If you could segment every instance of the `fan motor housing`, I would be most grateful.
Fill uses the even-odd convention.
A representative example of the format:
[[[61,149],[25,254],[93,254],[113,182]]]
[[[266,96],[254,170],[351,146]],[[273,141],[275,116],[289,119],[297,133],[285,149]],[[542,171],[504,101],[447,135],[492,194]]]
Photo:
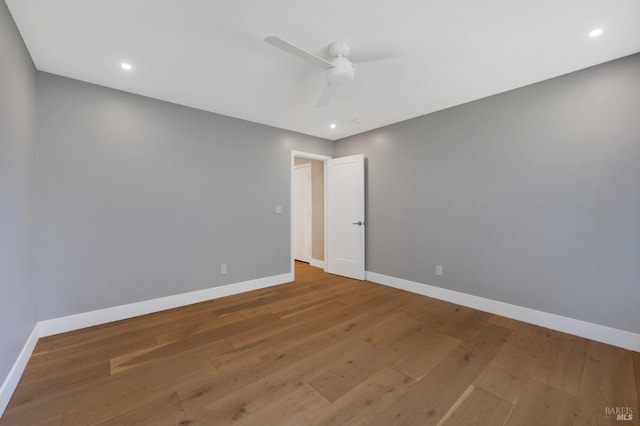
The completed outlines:
[[[352,63],[348,59],[344,57],[338,57],[331,60],[334,67],[328,70],[327,80],[329,84],[334,85],[339,85],[343,84],[348,83],[354,80],[354,71]]]
[[[331,57],[348,57],[350,54],[350,46],[346,42],[340,41],[335,41],[329,45],[328,50]]]

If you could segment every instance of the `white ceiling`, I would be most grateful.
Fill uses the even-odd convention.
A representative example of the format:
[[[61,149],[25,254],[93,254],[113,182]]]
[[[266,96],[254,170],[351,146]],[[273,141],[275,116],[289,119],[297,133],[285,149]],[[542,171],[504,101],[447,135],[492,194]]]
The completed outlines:
[[[557,76],[640,51],[640,0],[547,0],[527,1],[501,0],[343,0],[339,1],[263,0],[5,0],[39,70],[247,120],[334,140]],[[315,103],[325,84],[325,72],[262,41],[268,35],[276,35],[326,58],[328,43],[339,39],[351,44],[353,62],[388,57],[396,59],[356,67],[356,81],[339,89],[328,107],[316,110]],[[598,38],[589,38],[588,33],[599,26],[605,32]],[[122,62],[131,62],[134,70],[127,72],[119,67]]]

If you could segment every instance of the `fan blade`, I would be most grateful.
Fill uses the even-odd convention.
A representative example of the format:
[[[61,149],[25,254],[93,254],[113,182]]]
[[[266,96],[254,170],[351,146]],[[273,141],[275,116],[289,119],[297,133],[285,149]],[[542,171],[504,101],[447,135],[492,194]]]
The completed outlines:
[[[316,108],[322,108],[326,106],[329,102],[333,95],[334,90],[334,86],[327,84],[324,90],[316,103]]]
[[[374,47],[368,48],[364,46],[356,48],[349,58],[353,64],[363,64],[398,59],[403,56],[398,49],[387,46],[378,45]]]
[[[328,69],[334,67],[332,63],[322,58],[299,47],[278,37],[274,36],[269,36],[264,39],[264,41],[287,52],[304,60],[312,63],[324,69]]]
[[[375,65],[386,62],[400,59],[402,58],[396,57],[380,57],[378,58],[370,58],[366,60],[357,62],[353,62],[353,65],[361,66],[362,65],[367,66],[371,65]]]

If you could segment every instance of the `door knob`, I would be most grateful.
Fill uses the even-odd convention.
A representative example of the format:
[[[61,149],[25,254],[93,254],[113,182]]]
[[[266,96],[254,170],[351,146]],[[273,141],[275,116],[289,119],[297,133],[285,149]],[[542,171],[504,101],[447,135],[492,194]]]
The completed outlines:
[[[357,225],[360,226],[364,225],[364,222],[363,221],[360,221],[352,223],[353,225]]]

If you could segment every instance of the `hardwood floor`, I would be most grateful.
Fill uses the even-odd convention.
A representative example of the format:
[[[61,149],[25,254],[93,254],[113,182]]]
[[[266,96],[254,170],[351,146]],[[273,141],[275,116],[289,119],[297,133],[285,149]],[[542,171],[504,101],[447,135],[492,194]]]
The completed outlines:
[[[296,282],[40,339],[0,425],[226,425],[325,425],[593,425],[638,424],[640,391],[640,354],[380,285],[328,275],[306,264],[296,265]],[[605,410],[630,407],[633,420],[620,423]]]

